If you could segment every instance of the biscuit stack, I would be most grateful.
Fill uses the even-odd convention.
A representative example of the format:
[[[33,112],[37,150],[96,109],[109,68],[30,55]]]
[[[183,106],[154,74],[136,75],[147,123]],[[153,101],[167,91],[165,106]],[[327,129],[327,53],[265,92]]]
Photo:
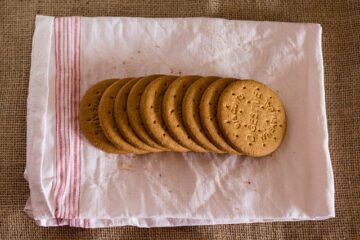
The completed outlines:
[[[125,153],[142,154],[154,152],[172,151],[179,152],[205,152],[239,154],[257,157],[269,155],[279,147],[284,137],[286,130],[286,115],[283,105],[277,95],[270,88],[254,80],[242,80],[230,78],[191,76],[150,75],[146,77],[103,80],[91,87],[82,98],[80,105],[80,128],[87,139],[94,145],[105,152],[121,154]]]

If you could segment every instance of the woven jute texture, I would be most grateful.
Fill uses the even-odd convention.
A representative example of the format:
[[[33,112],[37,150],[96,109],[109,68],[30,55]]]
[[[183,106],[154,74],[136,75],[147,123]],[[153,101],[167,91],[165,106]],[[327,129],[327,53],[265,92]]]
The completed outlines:
[[[144,0],[48,1],[42,0],[32,1],[0,0],[0,239],[176,239],[349,239],[360,239],[360,84],[360,1],[306,1],[284,1],[280,0],[270,1],[230,1],[210,0],[190,1],[172,0],[156,1]],[[29,195],[27,183],[23,178],[25,163],[26,141],[26,106],[31,55],[31,48],[35,14],[62,16],[70,15],[93,16],[131,16],[154,17],[189,17],[202,16],[232,19],[320,23],[323,27],[323,50],[324,54],[326,99],[329,131],[329,142],[335,177],[336,201],[336,218],[324,221],[291,222],[279,223],[229,225],[193,227],[143,229],[132,227],[124,227],[88,230],[65,227],[53,228],[39,228],[22,210]]]

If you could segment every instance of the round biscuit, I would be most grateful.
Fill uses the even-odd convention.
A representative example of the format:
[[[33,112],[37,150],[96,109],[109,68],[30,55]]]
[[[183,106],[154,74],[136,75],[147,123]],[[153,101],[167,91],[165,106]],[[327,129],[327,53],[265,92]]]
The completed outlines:
[[[173,139],[167,130],[162,117],[162,104],[163,96],[166,90],[171,83],[179,77],[173,76],[163,76],[155,79],[147,85],[141,97],[140,106],[140,112],[143,123],[148,132],[157,143],[165,147],[174,151],[183,152],[187,152],[189,150]]]
[[[205,132],[201,123],[199,112],[199,108],[201,97],[204,92],[210,83],[220,78],[218,77],[210,76],[208,77],[204,77],[199,79],[189,86],[183,98],[182,105],[182,117],[184,120],[184,124],[187,131],[196,142],[208,151],[218,153],[225,153],[213,144],[210,139],[206,136]]]
[[[208,152],[206,150],[195,142],[188,133],[184,125],[183,114],[183,110],[185,112],[188,110],[182,108],[182,103],[183,97],[185,93],[189,86],[201,77],[199,76],[184,76],[178,78],[172,82],[166,90],[163,98],[162,105],[162,115],[163,119],[168,131],[173,138],[182,145],[187,148],[195,152]]]
[[[126,141],[127,141],[138,148],[151,152],[160,152],[161,150],[150,146],[146,144],[138,138],[131,126],[128,118],[127,111],[127,107],[126,109],[127,103],[128,95],[131,89],[138,79],[134,78],[126,83],[116,94],[115,103],[113,104],[114,110],[114,117],[117,128]]]
[[[154,148],[164,151],[168,151],[170,150],[156,143],[148,133],[144,126],[140,113],[140,103],[141,97],[147,85],[155,79],[160,77],[164,75],[151,75],[144,77],[140,78],[133,86],[130,91],[127,99],[126,112],[127,110],[128,119],[131,126],[135,133],[139,138],[141,140],[148,145]]]
[[[240,152],[236,150],[228,144],[222,135],[221,131],[218,125],[216,116],[217,114],[217,103],[221,93],[231,82],[236,81],[236,79],[230,78],[221,78],[216,80],[207,87],[201,98],[199,110],[201,122],[207,136],[216,146],[225,152],[235,154],[240,154]]]
[[[107,79],[109,80],[104,80],[97,83],[87,90],[80,103],[79,115],[80,127],[81,131],[88,141],[96,147],[108,153],[125,153],[125,149],[120,149],[111,143],[106,136],[103,131],[100,124],[98,113],[98,108],[101,97],[105,90],[118,79]]]
[[[116,124],[115,119],[114,105],[116,96],[120,89],[124,87],[128,83],[137,79],[133,78],[127,78],[123,79],[120,79],[115,82],[106,89],[101,98],[98,108],[98,113],[101,127],[104,133],[111,143],[112,142],[116,147],[123,149],[127,152],[131,153],[140,154],[146,153],[147,152],[135,145],[131,145],[131,143],[127,141],[125,137],[119,131]]]
[[[217,107],[217,116],[219,125],[222,130],[224,136],[233,147],[247,155],[257,157],[265,156],[270,154],[276,150],[280,145],[284,138],[286,130],[286,114],[282,103],[277,94],[268,87],[261,83],[253,80],[240,80],[232,83],[225,88],[219,99]]]

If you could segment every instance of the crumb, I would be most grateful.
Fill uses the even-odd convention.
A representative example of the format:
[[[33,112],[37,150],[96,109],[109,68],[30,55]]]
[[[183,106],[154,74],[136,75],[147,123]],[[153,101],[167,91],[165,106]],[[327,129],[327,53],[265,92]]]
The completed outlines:
[[[136,52],[139,54],[142,52],[139,50]]]
[[[124,65],[127,63],[124,61],[121,63]]]
[[[178,72],[180,76],[182,73],[181,71]]]
[[[160,172],[159,177],[162,177],[162,174]]]
[[[133,169],[131,165],[128,165],[120,161],[118,163],[118,169],[120,170],[133,171]]]

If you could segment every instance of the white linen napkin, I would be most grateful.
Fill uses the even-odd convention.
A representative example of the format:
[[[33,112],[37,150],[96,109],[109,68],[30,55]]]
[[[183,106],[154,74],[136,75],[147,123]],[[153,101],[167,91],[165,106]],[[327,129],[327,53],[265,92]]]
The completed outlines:
[[[334,183],[329,151],[324,89],[324,80],[321,41],[321,25],[315,24],[243,21],[203,18],[185,18],[163,19],[114,17],[60,17],[37,16],[33,44],[27,115],[27,160],[25,176],[29,183],[31,195],[24,210],[41,226],[67,225],[90,228],[129,225],[144,227],[240,223],[274,221],[319,220],[334,217]],[[288,120],[288,130],[282,146],[270,156],[261,158],[203,153],[155,153],[142,156],[106,154],[89,144],[79,131],[78,117],[79,101],[89,87],[101,79],[142,76],[157,73],[179,75],[192,74],[255,79],[268,85],[278,93],[286,108]]]

